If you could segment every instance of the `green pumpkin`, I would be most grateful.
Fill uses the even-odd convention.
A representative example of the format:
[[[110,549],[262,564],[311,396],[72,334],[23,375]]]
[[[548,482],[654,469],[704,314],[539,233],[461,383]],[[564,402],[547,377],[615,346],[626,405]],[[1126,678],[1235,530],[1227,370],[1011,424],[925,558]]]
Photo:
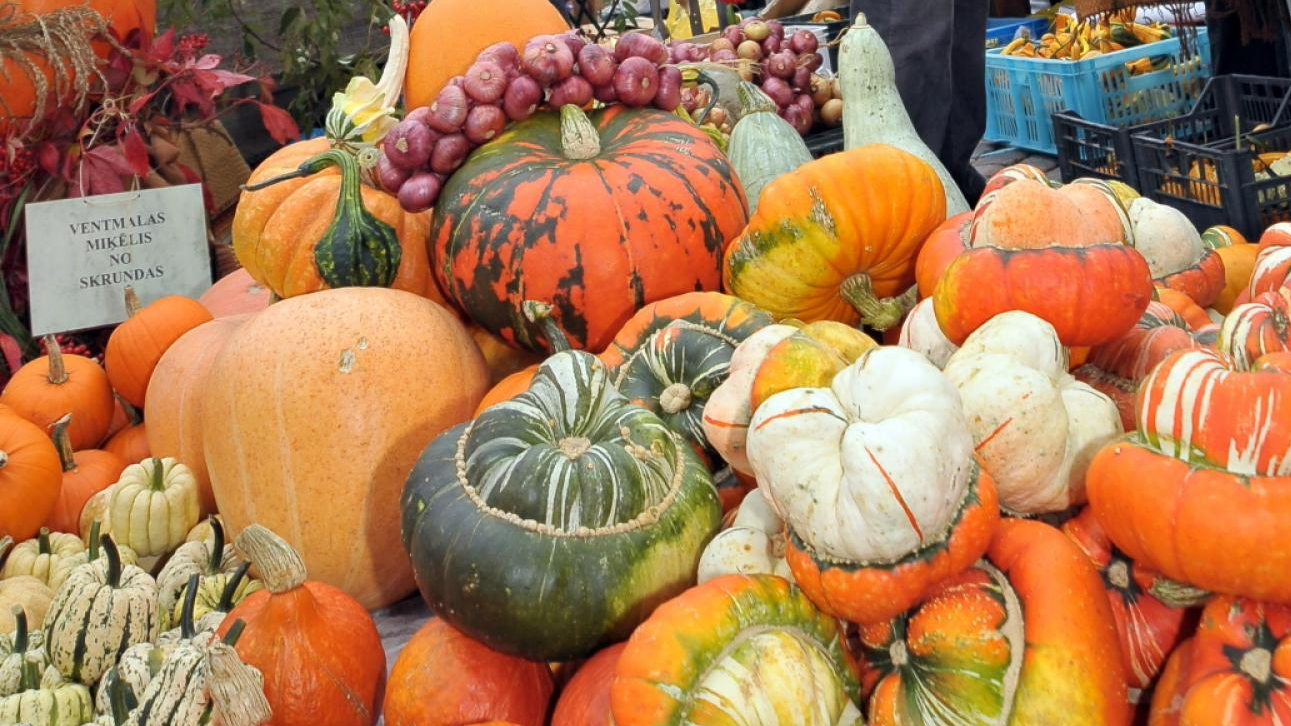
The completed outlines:
[[[742,82],[738,89],[742,117],[732,129],[727,154],[743,185],[748,199],[750,216],[756,211],[761,191],[777,178],[812,160],[812,155],[803,138],[788,122],[778,115],[775,103],[756,86],[748,82]]]
[[[37,652],[28,651],[23,667],[23,674],[18,692],[0,699],[0,725],[9,726],[24,724],[31,726],[80,726],[94,718],[89,689],[82,684],[66,682],[52,665],[41,668],[43,656]]]
[[[701,550],[719,526],[720,504],[709,473],[689,445],[654,414],[631,403],[613,388],[608,369],[595,357],[578,350],[555,354],[539,367],[528,391],[439,436],[422,454],[404,487],[401,530],[424,597],[439,617],[496,650],[535,660],[565,660],[587,655],[600,645],[622,639],[659,604],[692,584]]]

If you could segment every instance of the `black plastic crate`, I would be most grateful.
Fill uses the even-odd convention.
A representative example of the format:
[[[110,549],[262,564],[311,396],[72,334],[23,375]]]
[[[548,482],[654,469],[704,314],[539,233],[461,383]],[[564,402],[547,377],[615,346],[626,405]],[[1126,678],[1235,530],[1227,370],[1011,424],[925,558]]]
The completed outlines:
[[[844,136],[842,127],[818,131],[814,131],[804,138],[808,148],[815,159],[826,155],[842,151],[844,146]]]
[[[1064,183],[1083,176],[1119,180],[1136,187],[1141,183],[1132,136],[1142,133],[1153,133],[1160,129],[1182,130],[1184,139],[1204,144],[1207,135],[1232,137],[1235,115],[1243,130],[1249,130],[1260,124],[1280,124],[1284,116],[1291,122],[1291,111],[1286,110],[1291,93],[1291,80],[1258,76],[1231,75],[1209,78],[1197,102],[1189,112],[1174,119],[1124,127],[1118,127],[1089,121],[1070,111],[1053,114],[1052,120],[1061,176]]]

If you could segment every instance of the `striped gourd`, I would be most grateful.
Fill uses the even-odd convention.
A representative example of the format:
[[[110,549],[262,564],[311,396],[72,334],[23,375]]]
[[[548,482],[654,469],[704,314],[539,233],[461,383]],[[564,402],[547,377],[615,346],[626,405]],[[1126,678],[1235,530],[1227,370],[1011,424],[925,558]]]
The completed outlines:
[[[96,711],[98,715],[92,726],[125,726],[130,716],[130,711],[138,706],[137,693],[125,680],[118,676],[118,669],[114,667],[105,674],[99,685],[96,700]]]
[[[94,718],[89,689],[81,684],[64,681],[54,666],[45,666],[42,671],[43,657],[38,651],[29,651],[26,656],[19,692],[0,699],[0,724],[7,726],[22,724],[30,726],[80,726]]]
[[[232,646],[242,631],[240,620],[222,641],[209,634],[200,634],[176,644],[139,699],[139,704],[131,713],[125,726],[199,726],[216,722],[222,726],[258,726],[270,720],[271,711],[263,692],[263,679],[259,671],[241,662]]]
[[[200,520],[200,507],[197,483],[191,470],[174,459],[154,457],[126,467],[113,487],[108,504],[108,517],[114,537],[144,556],[158,556],[173,550],[184,543],[188,532]]]
[[[42,527],[37,537],[15,545],[10,552],[0,573],[0,580],[20,575],[32,576],[46,583],[52,589],[57,590],[76,564],[75,555],[83,553],[86,547],[76,535],[50,531]]]
[[[15,608],[14,616],[16,625],[15,631],[7,635],[0,634],[0,697],[8,697],[19,692],[26,661],[29,653],[34,653],[40,657],[40,671],[48,664],[43,648],[43,636],[40,630],[29,630],[25,611],[20,608]]]
[[[589,654],[599,645],[624,638],[656,605],[692,583],[701,549],[718,528],[721,507],[709,473],[691,447],[652,412],[632,404],[612,386],[609,369],[593,355],[568,350],[548,358],[538,369],[527,392],[490,408],[473,421],[450,429],[430,444],[413,469],[404,491],[402,532],[425,600],[450,624],[495,649],[535,660],[569,659]]]
[[[1257,359],[1267,354],[1291,350],[1291,287],[1283,287],[1279,291],[1259,294],[1252,302],[1235,307],[1223,321],[1216,342],[1216,349],[1232,358],[1235,368],[1248,371]]]
[[[100,540],[105,556],[76,568],[56,594],[46,617],[46,645],[51,661],[66,678],[89,685],[96,682],[131,645],[154,640],[158,635],[157,590],[155,582],[146,572],[134,565],[123,566],[116,544],[106,535]]]
[[[1247,291],[1250,298],[1266,292],[1275,291],[1284,286],[1291,285],[1291,245],[1263,247],[1257,255]]]
[[[221,573],[190,582],[183,590],[184,601],[177,603],[170,615],[172,622],[180,624],[190,591],[196,593],[192,610],[191,617],[198,630],[208,629],[212,632],[222,621],[222,616],[248,595],[264,588],[262,581],[249,578],[247,574],[252,563],[243,561],[233,573]]]
[[[217,517],[208,518],[209,526],[209,535],[187,542],[179,547],[167,562],[157,577],[161,615],[161,630],[167,630],[177,624],[177,618],[173,617],[176,608],[180,607],[186,585],[191,575],[196,574],[203,578],[211,577],[222,573],[233,573],[244,561],[231,544],[226,544],[223,525]]]

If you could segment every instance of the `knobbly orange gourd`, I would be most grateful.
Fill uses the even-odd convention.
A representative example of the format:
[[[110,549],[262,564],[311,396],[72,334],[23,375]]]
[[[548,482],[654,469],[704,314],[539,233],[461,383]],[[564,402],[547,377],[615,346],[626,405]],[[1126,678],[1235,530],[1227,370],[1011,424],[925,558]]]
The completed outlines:
[[[144,408],[148,383],[158,362],[170,345],[187,331],[212,319],[211,313],[194,300],[180,296],[170,296],[159,299],[142,308],[133,288],[127,287],[125,293],[126,307],[129,317],[114,330],[105,349],[105,367],[112,386],[124,401],[137,408]]]
[[[73,422],[69,434],[74,448],[90,448],[102,442],[107,434],[114,412],[112,389],[105,371],[95,361],[79,355],[63,354],[55,337],[45,336],[48,354],[32,361],[18,370],[0,394],[0,403],[46,431],[65,414],[73,414]]]

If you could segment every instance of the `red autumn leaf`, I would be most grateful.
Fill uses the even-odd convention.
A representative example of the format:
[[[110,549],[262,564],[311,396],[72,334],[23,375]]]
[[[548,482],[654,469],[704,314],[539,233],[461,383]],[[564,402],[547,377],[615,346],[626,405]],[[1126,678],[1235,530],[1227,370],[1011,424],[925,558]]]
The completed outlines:
[[[254,77],[247,75],[219,69],[215,69],[207,72],[215,76],[225,89],[251,82],[256,80]]]
[[[147,55],[152,58],[158,61],[168,61],[174,52],[175,38],[176,33],[174,28],[170,28],[164,33],[158,36],[147,44]]]
[[[272,104],[256,101],[259,107],[263,124],[266,130],[274,140],[280,144],[285,144],[300,137],[299,128],[290,114],[285,110]]]
[[[22,356],[21,349],[16,340],[8,334],[4,333],[0,333],[0,354],[3,354],[6,363],[10,374],[17,371],[22,366]]]
[[[137,115],[140,111],[156,94],[156,90],[155,90],[136,98],[131,102],[128,108],[130,115]]]
[[[151,169],[148,148],[138,130],[133,128],[121,138],[121,144],[125,159],[131,171],[135,176],[142,177],[147,175]]]
[[[82,158],[76,181],[69,190],[70,196],[83,196],[115,193],[125,191],[126,187],[123,178],[132,174],[131,168],[125,157],[117,147],[105,145],[93,148],[86,152]]]
[[[43,171],[51,176],[58,176],[59,172],[61,157],[61,151],[52,143],[47,141],[40,144],[37,148],[37,159],[40,166]]]
[[[191,67],[200,70],[209,70],[217,68],[222,59],[218,54],[205,54],[193,62]]]

